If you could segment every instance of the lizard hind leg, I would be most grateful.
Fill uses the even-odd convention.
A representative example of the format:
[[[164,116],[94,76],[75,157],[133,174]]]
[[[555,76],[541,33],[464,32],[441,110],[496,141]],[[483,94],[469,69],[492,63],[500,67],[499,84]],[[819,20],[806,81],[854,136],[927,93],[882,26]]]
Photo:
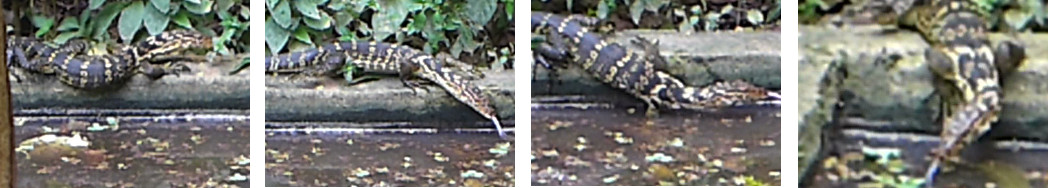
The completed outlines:
[[[429,89],[421,85],[424,81],[417,76],[415,73],[421,69],[420,65],[416,64],[406,63],[402,63],[400,67],[399,74],[399,78],[403,85],[408,88],[411,89],[413,94],[418,95],[418,90],[422,90],[429,93]]]

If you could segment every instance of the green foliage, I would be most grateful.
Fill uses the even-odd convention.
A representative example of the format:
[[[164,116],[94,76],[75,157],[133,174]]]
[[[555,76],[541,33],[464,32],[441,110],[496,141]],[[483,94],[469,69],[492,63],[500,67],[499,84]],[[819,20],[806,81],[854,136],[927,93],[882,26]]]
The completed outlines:
[[[30,17],[34,24],[37,37],[52,36],[55,43],[62,44],[73,39],[87,39],[108,43],[118,39],[126,43],[132,43],[135,39],[150,35],[156,35],[168,30],[171,25],[183,29],[197,30],[210,35],[217,35],[215,31],[222,31],[221,35],[213,39],[215,51],[221,54],[228,54],[232,52],[230,44],[240,52],[247,52],[248,8],[245,0],[143,0],[121,1],[91,0],[87,8],[78,16],[71,16],[59,18],[56,13],[34,12]],[[109,34],[110,29],[115,29],[118,38],[114,39]],[[212,28],[194,28],[194,22],[201,26],[208,26]],[[235,7],[239,8],[239,12],[232,12]],[[55,28],[55,20],[61,20]],[[111,28],[115,20],[117,27]]]
[[[1020,31],[1029,28],[1032,24],[1044,26],[1044,20],[1048,18],[1045,13],[1045,4],[1040,0],[1018,0],[1014,2],[1016,8],[1004,10],[1002,16],[1002,20],[1011,31]],[[1000,0],[980,0],[976,2],[982,7],[982,11],[991,12],[995,7],[999,7]]]
[[[821,0],[805,0],[799,4],[799,19],[801,23],[806,24],[814,23],[820,18],[819,11],[825,10],[828,6]]]
[[[632,19],[634,23],[639,25],[642,14],[646,11],[657,12],[660,8],[664,6],[669,5],[670,1],[668,0],[635,0],[629,4],[629,11]]]
[[[601,19],[607,19],[608,15],[610,15],[611,11],[616,9],[618,5],[617,6],[616,0],[601,0],[598,5],[597,9],[596,16]]]
[[[513,0],[266,0],[267,12],[266,37],[267,49],[270,54],[276,54],[287,49],[294,52],[299,48],[314,47],[332,39],[343,41],[365,40],[384,41],[390,40],[400,43],[408,41],[412,37],[418,37],[424,40],[423,50],[431,54],[441,49],[446,49],[457,59],[461,53],[473,53],[483,45],[484,37],[480,35],[485,26],[499,18],[512,19]],[[499,4],[505,5],[500,15],[496,16]]]

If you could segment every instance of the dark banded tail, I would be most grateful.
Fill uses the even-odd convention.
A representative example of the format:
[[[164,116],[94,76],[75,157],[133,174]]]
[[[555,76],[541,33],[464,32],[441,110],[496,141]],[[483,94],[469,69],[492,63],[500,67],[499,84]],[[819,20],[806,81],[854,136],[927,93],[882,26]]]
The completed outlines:
[[[314,65],[323,53],[317,50],[307,50],[305,51],[295,52],[273,56],[266,57],[265,62],[266,72],[273,72],[296,71],[302,68]]]

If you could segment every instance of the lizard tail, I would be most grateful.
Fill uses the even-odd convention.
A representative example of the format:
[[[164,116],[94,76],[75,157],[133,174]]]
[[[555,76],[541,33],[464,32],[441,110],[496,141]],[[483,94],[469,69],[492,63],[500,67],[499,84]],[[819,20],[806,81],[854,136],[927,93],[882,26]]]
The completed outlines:
[[[295,52],[273,56],[266,57],[265,62],[266,72],[275,72],[283,70],[291,70],[306,67],[315,64],[316,60],[320,56],[321,52],[318,50],[307,50],[305,51]]]

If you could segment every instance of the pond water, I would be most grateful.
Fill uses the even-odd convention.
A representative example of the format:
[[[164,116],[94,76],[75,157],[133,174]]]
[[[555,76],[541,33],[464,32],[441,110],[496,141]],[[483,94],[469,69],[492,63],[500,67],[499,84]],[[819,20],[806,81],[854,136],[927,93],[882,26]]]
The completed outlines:
[[[117,117],[93,116],[63,116],[15,117],[16,140],[22,144],[17,153],[18,187],[216,187],[231,186],[248,187],[248,164],[248,117],[244,115],[207,114],[169,115]]]
[[[532,116],[532,185],[741,185],[780,185],[781,153],[780,108],[776,106],[750,107],[698,112],[694,111],[661,112],[657,117],[649,118],[642,107],[599,102],[595,103],[577,102],[590,100],[563,99],[566,97],[533,97]]]
[[[501,187],[514,186],[513,171],[514,167],[512,133],[503,140],[490,128],[443,131],[432,129],[404,127],[437,127],[441,126],[406,123],[331,124],[313,123],[295,123],[291,124],[267,123],[266,148],[266,186],[405,186],[420,187],[443,186],[497,186]]]
[[[807,184],[813,187],[846,187],[879,186],[914,187],[919,183],[903,183],[904,178],[922,182],[930,161],[929,153],[940,144],[938,136],[926,133],[873,130],[851,127],[846,122],[835,127],[847,127],[827,131],[821,160],[814,164],[812,171],[807,180]],[[984,137],[964,149],[959,163],[951,162],[946,165],[950,170],[942,170],[935,178],[935,187],[987,187],[992,185],[998,187],[1048,187],[1048,162],[1048,143],[1042,141],[1007,138]],[[995,135],[992,129],[989,135]]]

